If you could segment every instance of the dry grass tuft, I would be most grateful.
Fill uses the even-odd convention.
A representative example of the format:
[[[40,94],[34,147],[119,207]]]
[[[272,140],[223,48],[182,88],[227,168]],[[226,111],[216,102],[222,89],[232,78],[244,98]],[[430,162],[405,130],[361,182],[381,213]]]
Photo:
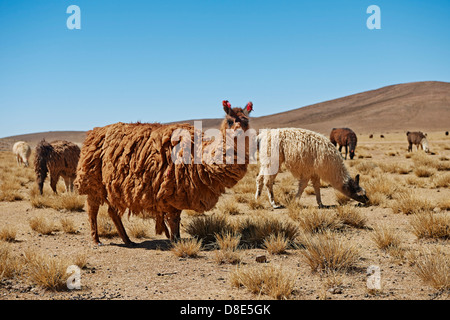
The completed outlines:
[[[62,217],[60,220],[60,222],[63,232],[70,234],[75,234],[78,232],[74,222],[73,219],[72,219],[68,217]]]
[[[227,250],[236,251],[240,243],[241,237],[241,235],[232,233],[230,232],[226,232],[224,233],[215,235],[216,241],[221,251],[222,250]]]
[[[19,191],[21,187],[20,181],[15,177],[13,176],[7,176],[2,178],[0,181],[0,201],[6,201],[10,202],[23,200],[23,197]]]
[[[274,266],[256,266],[252,267],[239,267],[230,274],[230,281],[233,286],[238,288],[242,286],[248,289],[252,293],[258,295],[267,295],[275,299],[282,300],[288,299],[294,290],[295,274],[290,271]]]
[[[190,258],[194,258],[198,257],[198,253],[200,252],[202,245],[202,241],[201,239],[193,238],[189,238],[187,239],[182,239],[174,243],[172,249],[171,247],[171,252],[175,254],[176,256],[184,258],[188,257]]]
[[[194,217],[184,228],[185,232],[194,237],[201,239],[205,244],[214,243],[216,240],[216,234],[221,234],[232,233],[234,232],[233,228],[228,221],[224,215],[214,214],[209,216],[204,216]]]
[[[418,151],[420,152],[414,153],[414,154],[411,158],[414,164],[414,167],[425,167],[437,169],[439,165],[438,161],[429,155],[422,151]]]
[[[33,230],[43,235],[50,235],[54,232],[60,231],[58,227],[54,222],[49,220],[49,219],[42,215],[38,216],[37,216],[30,219],[29,224],[32,230]]]
[[[401,243],[401,241],[396,231],[386,226],[379,226],[381,227],[374,228],[374,232],[372,235],[372,241],[376,244],[379,249],[384,250],[388,250],[391,248],[399,248]]]
[[[422,257],[416,261],[415,267],[414,269],[416,273],[424,282],[428,284],[435,289],[439,291],[450,291],[450,259],[446,254],[434,249],[434,252],[429,251],[423,253]]]
[[[283,234],[270,234],[265,240],[264,238],[263,244],[262,246],[271,254],[281,254],[286,253],[286,251],[289,245],[289,242]]]
[[[420,166],[414,169],[414,173],[416,176],[420,178],[429,177],[433,176],[437,171],[435,168],[432,168],[424,166]]]
[[[15,242],[16,240],[16,236],[17,232],[16,231],[12,226],[8,225],[6,225],[0,229],[0,240],[7,242]]]
[[[360,162],[354,166],[355,170],[361,174],[362,175],[368,175],[375,171],[378,167],[379,166],[375,163],[371,161],[362,161]]]
[[[347,205],[348,206],[341,206],[337,207],[337,218],[341,220],[343,224],[356,228],[365,228],[366,226],[367,220],[361,211],[361,209],[356,207]]]
[[[22,264],[20,260],[12,253],[13,250],[11,245],[3,243],[0,243],[0,281],[5,279],[9,279],[14,277],[20,273],[22,268]]]
[[[444,200],[443,200],[439,202],[438,207],[442,210],[450,211],[450,199],[446,199]]]
[[[265,208],[263,200],[262,201],[261,197],[257,200],[256,200],[252,197],[247,203],[250,208],[250,209],[255,210],[261,210]]]
[[[304,232],[311,233],[321,233],[329,230],[333,231],[341,229],[343,225],[342,221],[340,220],[335,212],[328,210],[321,210],[314,207],[307,207],[309,208],[302,209],[295,211],[290,212],[290,216],[293,220],[298,222],[300,227]]]
[[[241,213],[237,204],[236,200],[233,198],[229,198],[228,200],[224,200],[218,204],[220,205],[216,206],[220,213],[224,214],[233,215],[237,215],[241,214]]]
[[[41,196],[37,187],[33,186],[30,191],[30,201],[32,206],[36,208],[52,208],[58,210],[64,210],[71,211],[80,212],[84,210],[85,201],[86,197],[80,195],[76,192],[72,193],[64,193],[56,195],[55,194],[45,193]]]
[[[392,205],[392,209],[394,213],[403,213],[408,215],[411,214],[419,213],[432,210],[434,207],[432,203],[427,199],[422,198],[415,195],[411,190],[407,192],[403,192],[398,195],[396,201],[394,201]]]
[[[61,290],[66,288],[66,282],[69,276],[66,272],[68,267],[70,264],[68,260],[63,259],[56,257],[38,254],[30,250],[24,254],[23,257],[26,264],[26,274],[28,279],[34,284],[48,290]]]
[[[238,251],[238,247],[240,243],[241,235],[236,235],[228,232],[220,235],[216,234],[216,241],[220,249],[220,250],[216,252],[215,259],[218,264],[226,264],[224,263],[233,264],[237,264],[241,262],[241,257]]]
[[[239,223],[239,224],[236,228],[236,232],[241,234],[241,242],[242,242],[248,245],[261,246],[266,238],[272,235],[278,236],[278,235],[282,234],[286,237],[288,241],[293,243],[298,234],[299,230],[296,224],[289,220],[280,220],[279,218],[269,217],[257,217],[249,217]]]
[[[363,184],[367,194],[370,200],[374,194],[380,194],[384,195],[388,199],[392,199],[392,196],[397,193],[402,189],[398,182],[391,177],[384,174],[378,173],[369,180],[367,181],[363,180]]]
[[[137,239],[150,238],[151,236],[150,230],[151,230],[150,222],[148,219],[144,219],[138,216],[131,216],[126,223],[126,228],[129,235]]]
[[[450,214],[445,212],[443,213],[425,212],[416,214],[411,217],[410,224],[412,228],[413,233],[420,239],[450,239]]]
[[[300,252],[302,254],[313,271],[334,271],[345,272],[355,267],[360,258],[359,251],[354,244],[347,242],[340,241],[334,234],[330,232],[319,234],[306,238],[304,244],[306,248]]]
[[[450,173],[446,173],[439,175],[435,175],[433,178],[433,183],[435,188],[449,188],[450,186]]]

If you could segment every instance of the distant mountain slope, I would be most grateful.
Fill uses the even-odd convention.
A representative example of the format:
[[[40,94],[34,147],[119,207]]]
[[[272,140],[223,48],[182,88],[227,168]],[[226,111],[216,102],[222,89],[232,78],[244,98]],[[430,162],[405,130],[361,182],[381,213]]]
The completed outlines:
[[[25,141],[29,143],[32,148],[34,148],[38,142],[44,139],[47,141],[60,140],[64,140],[71,141],[77,143],[81,143],[85,140],[86,132],[84,131],[50,131],[48,132],[32,133],[3,138],[4,139],[0,139],[0,151],[10,151],[13,145],[17,141]]]
[[[256,128],[269,127],[301,127],[324,133],[329,133],[333,127],[350,127],[359,133],[380,132],[390,132],[408,130],[421,130],[430,131],[450,129],[450,83],[442,82],[416,82],[389,86],[324,102],[277,114],[252,119],[252,126]]]
[[[252,117],[251,126],[256,129],[282,127],[299,127],[316,131],[327,134],[335,127],[350,127],[358,133],[387,132],[392,132],[408,130],[422,130],[427,131],[450,130],[450,83],[444,82],[416,82],[389,86],[378,89],[352,95],[311,105],[280,113],[259,117]],[[218,127],[222,119],[206,119],[203,124],[203,128]]]
[[[349,127],[358,133],[399,132],[408,130],[437,131],[442,130],[446,131],[450,130],[450,82],[425,81],[393,85],[311,105],[288,111],[271,115],[251,118],[251,126],[256,129],[280,127],[300,127],[323,133],[327,135],[333,127]],[[57,139],[63,139],[80,143],[84,141],[85,132],[77,131],[53,132],[28,134],[0,139],[0,150],[9,150],[13,142],[21,140],[27,141],[34,145],[43,138],[49,141]],[[203,121],[203,129],[218,127],[223,119],[198,119]],[[181,122],[193,123],[194,119]]]

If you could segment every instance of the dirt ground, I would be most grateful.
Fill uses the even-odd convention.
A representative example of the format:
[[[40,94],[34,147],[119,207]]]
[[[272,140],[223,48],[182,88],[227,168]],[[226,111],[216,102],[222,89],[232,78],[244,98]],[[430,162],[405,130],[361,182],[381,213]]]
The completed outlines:
[[[10,300],[23,299],[49,300],[54,299],[109,299],[132,300],[136,299],[165,300],[211,300],[215,299],[238,300],[272,299],[271,296],[254,294],[245,288],[232,287],[229,275],[240,266],[229,264],[219,264],[215,258],[217,250],[201,250],[197,258],[179,258],[170,250],[171,244],[164,236],[154,235],[153,220],[149,222],[150,236],[143,239],[134,239],[138,244],[134,247],[125,247],[120,238],[102,239],[103,246],[93,246],[90,236],[90,228],[86,213],[33,207],[29,200],[29,191],[33,184],[30,180],[21,190],[25,198],[20,201],[0,201],[0,227],[10,226],[16,230],[15,240],[8,244],[17,255],[29,250],[56,257],[68,257],[81,254],[87,257],[87,266],[81,270],[81,289],[56,291],[43,289],[22,278],[4,279],[0,281],[0,299]],[[360,250],[360,258],[356,268],[350,271],[336,274],[333,282],[328,275],[312,271],[301,253],[301,249],[288,249],[285,254],[271,255],[263,248],[251,248],[241,249],[241,266],[253,266],[257,267],[276,266],[295,273],[294,289],[289,298],[294,300],[339,299],[350,300],[373,299],[378,300],[449,299],[448,291],[441,292],[427,284],[414,272],[413,261],[407,257],[399,258],[378,248],[373,239],[373,229],[380,225],[390,226],[401,239],[401,246],[407,253],[418,253],[425,249],[440,249],[443,254],[450,254],[448,239],[419,239],[411,230],[411,215],[393,212],[391,199],[383,205],[373,205],[359,208],[366,219],[366,228],[347,228],[335,233],[340,240],[355,243]],[[413,169],[413,160],[407,157],[407,143],[404,134],[384,133],[385,138],[360,136],[356,153],[357,160],[345,160],[353,176],[359,163],[393,163]],[[448,209],[443,209],[438,205],[450,199],[450,189],[446,187],[433,187],[433,177],[417,178],[413,171],[404,174],[383,173],[401,186],[410,190],[419,197],[423,197],[435,204],[434,211],[449,214]],[[74,234],[58,231],[48,235],[42,235],[30,228],[30,220],[34,217],[43,215],[56,221],[62,217],[67,217],[73,220],[78,231]],[[450,162],[450,139],[440,132],[429,133],[430,149],[434,153],[428,156],[441,162]],[[266,215],[274,217],[289,217],[289,208],[273,210],[263,192],[264,209],[252,209],[245,203],[238,203],[240,215]],[[381,289],[373,293],[367,287],[367,269],[370,265],[379,267],[381,279]],[[325,205],[337,205],[335,193],[332,188],[321,188],[322,200]],[[208,214],[218,211],[222,202],[229,201],[242,192],[231,188],[221,199],[217,207]],[[303,194],[301,201],[302,205],[315,206],[315,196],[311,191]],[[185,227],[195,216],[183,212],[182,223]],[[289,172],[283,172],[278,176],[275,188],[285,179],[289,179]],[[268,262],[261,264],[254,259],[260,255],[266,255]],[[372,178],[362,175],[362,186]],[[408,177],[420,181],[414,184],[406,182]],[[248,178],[253,182],[256,172],[251,171]],[[449,171],[436,171],[433,176],[445,174]],[[182,230],[181,237],[186,238],[191,236]],[[296,192],[296,185],[292,184],[292,191]],[[349,205],[357,205],[352,201]]]

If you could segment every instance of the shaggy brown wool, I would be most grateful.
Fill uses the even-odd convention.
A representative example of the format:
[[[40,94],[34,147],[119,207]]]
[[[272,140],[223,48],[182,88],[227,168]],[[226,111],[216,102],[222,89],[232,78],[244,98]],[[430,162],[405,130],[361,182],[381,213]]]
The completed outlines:
[[[36,147],[36,154],[34,162],[35,166],[36,179],[41,195],[43,192],[43,185],[48,173],[50,173],[50,185],[53,191],[57,194],[56,186],[60,176],[64,179],[67,191],[73,191],[73,183],[76,177],[76,170],[80,154],[80,148],[75,144],[69,141],[59,140],[49,143],[43,139]]]
[[[194,151],[194,136],[202,140],[203,134],[188,124],[177,124],[169,125],[142,123],[117,123],[107,126],[93,129],[88,134],[82,150],[75,183],[80,194],[86,194],[93,241],[100,245],[97,229],[97,215],[99,206],[104,203],[108,204],[108,213],[114,222],[123,241],[127,244],[131,244],[120,218],[127,213],[153,217],[156,221],[156,232],[159,234],[163,232],[172,240],[179,237],[180,211],[187,209],[202,212],[212,209],[225,189],[233,187],[246,174],[248,161],[244,164],[203,164],[194,164],[194,155],[189,163],[173,163],[171,155],[179,141],[171,141],[172,135],[177,129],[183,129],[190,134],[190,141],[181,142],[190,145],[192,155]],[[252,110],[249,102],[248,109],[232,108],[227,101],[223,101],[226,117],[220,130],[225,138],[225,129],[248,129],[248,113]],[[202,141],[203,151],[214,142]],[[222,159],[226,154],[226,148],[224,143]],[[188,155],[180,153],[178,155],[179,159]],[[170,234],[165,224],[169,224]],[[236,150],[233,151],[236,159]]]
[[[357,143],[357,137],[355,133],[351,129],[347,128],[333,128],[330,134],[330,140],[334,146],[339,145],[339,152],[341,152],[342,147],[345,146],[345,159],[347,159],[348,149],[350,149],[349,156],[350,154],[350,159],[353,159]]]

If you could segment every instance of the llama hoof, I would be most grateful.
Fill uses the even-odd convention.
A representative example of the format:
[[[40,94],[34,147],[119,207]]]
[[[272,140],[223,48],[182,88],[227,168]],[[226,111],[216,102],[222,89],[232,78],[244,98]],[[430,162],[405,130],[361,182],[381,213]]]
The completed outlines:
[[[282,205],[273,205],[273,209],[282,209],[286,207]]]

